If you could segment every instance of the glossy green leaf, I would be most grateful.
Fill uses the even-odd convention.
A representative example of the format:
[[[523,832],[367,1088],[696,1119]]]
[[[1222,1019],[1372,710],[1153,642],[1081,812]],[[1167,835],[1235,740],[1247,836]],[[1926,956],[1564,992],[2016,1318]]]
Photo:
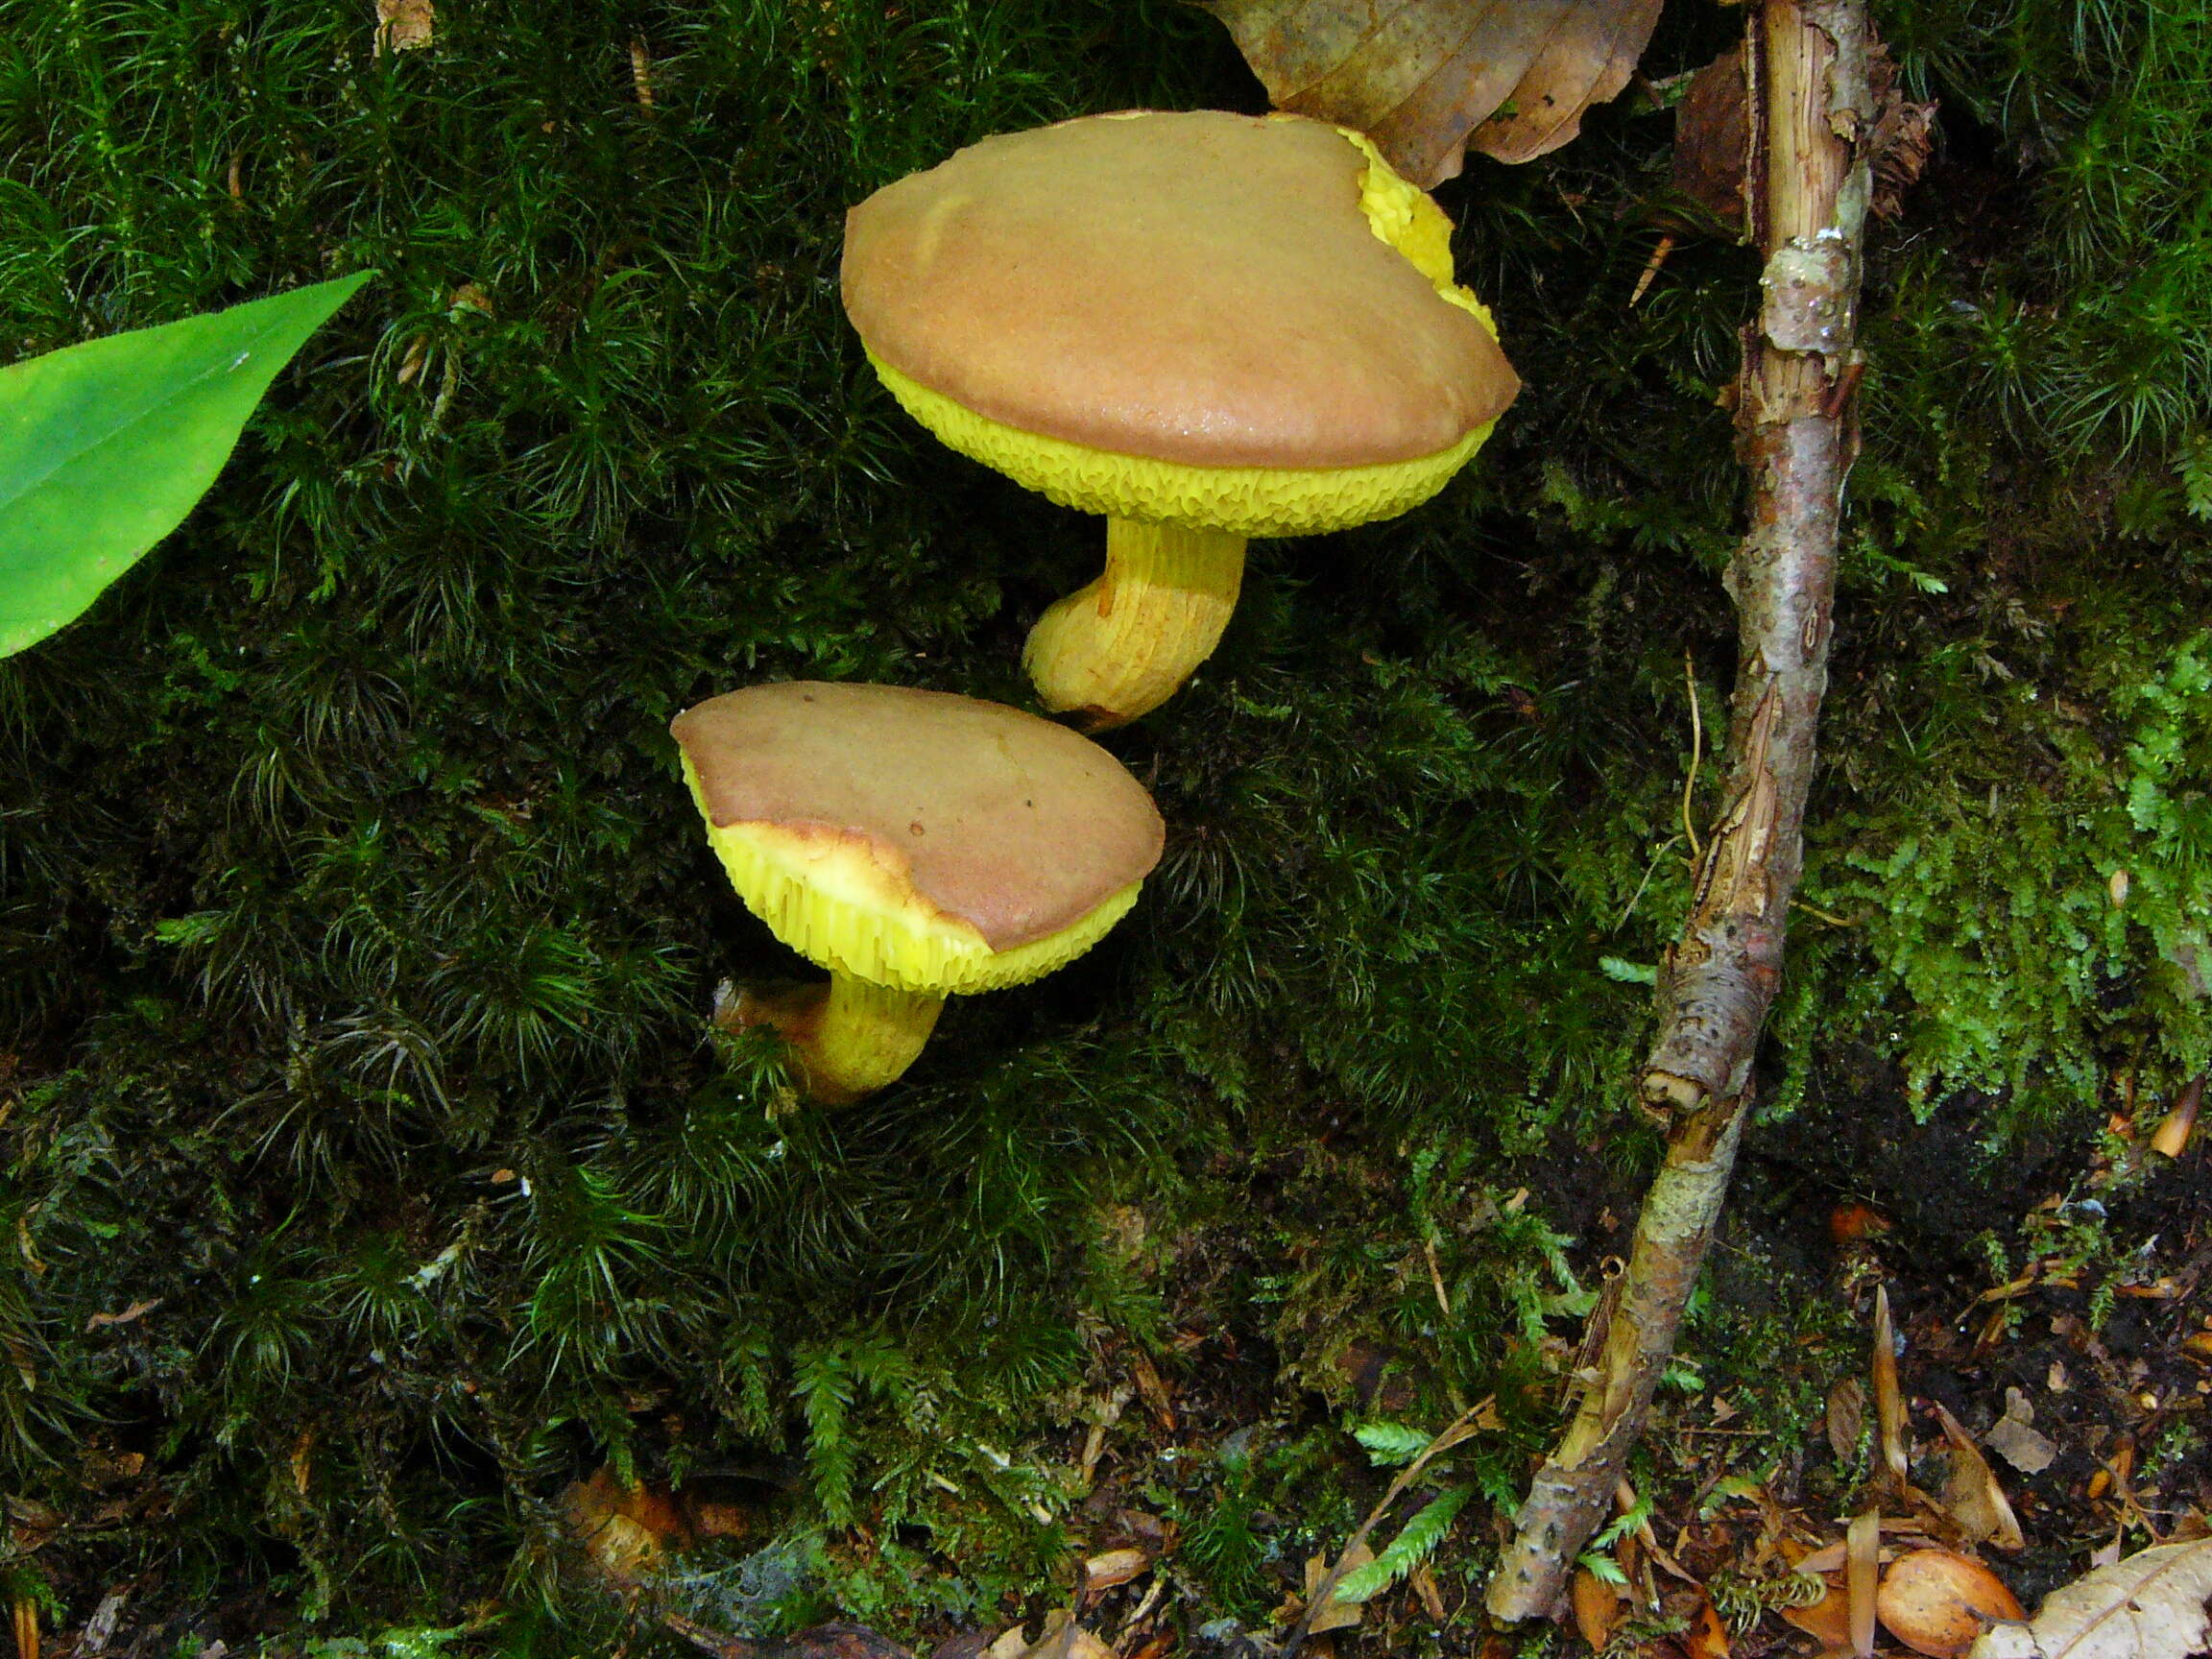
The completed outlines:
[[[0,658],[22,650],[73,620],[161,538],[177,527],[216,478],[272,379],[312,333],[373,274],[364,273],[162,325],[91,341],[0,369]]]

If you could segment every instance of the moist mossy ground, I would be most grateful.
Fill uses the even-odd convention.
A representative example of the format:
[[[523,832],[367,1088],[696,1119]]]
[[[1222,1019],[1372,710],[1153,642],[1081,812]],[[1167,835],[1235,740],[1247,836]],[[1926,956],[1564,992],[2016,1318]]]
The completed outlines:
[[[1371,1499],[1343,1414],[1429,1423],[1495,1393],[1479,1502],[1509,1499],[1554,1421],[1555,1373],[1655,1143],[1621,1087],[1645,1034],[1647,967],[1681,913],[1692,685],[1709,740],[1695,805],[1707,813],[1734,634],[1719,578],[1739,518],[1726,385],[1757,272],[1725,238],[1686,236],[1635,301],[1671,203],[1664,86],[1640,86],[1555,156],[1447,185],[1459,259],[1529,388],[1469,473],[1402,522],[1260,549],[1230,636],[1194,685],[1113,745],[1160,798],[1171,843],[1139,910],[1092,956],[1035,987],[955,1004],[907,1081],[843,1115],[780,1114],[774,1055],[704,1035],[715,981],[803,972],[728,895],[678,780],[666,718],[712,691],[773,677],[882,680],[1021,701],[1026,626],[1096,568],[1098,529],[932,445],[869,374],[835,301],[843,206],[976,136],[1092,109],[1260,103],[1217,25],[1165,2],[447,6],[427,49],[376,55],[367,5],[225,0],[0,2],[0,337],[10,357],[361,267],[381,275],[285,375],[207,504],[82,623],[0,669],[1,1449],[15,1526],[7,1571],[66,1630],[127,1585],[134,1647],[405,1627],[547,1651],[593,1642],[622,1612],[564,1552],[557,1495],[598,1464],[717,1485],[756,1529],[688,1594],[728,1626],[795,1624],[840,1607],[907,1636],[1040,1608],[1103,1527],[1072,1478],[1089,1418],[1143,1363],[1217,1418],[1210,1473],[1131,1481],[1146,1404],[1105,1435],[1108,1479],[1180,1526],[1181,1619],[1254,1621]],[[1868,269],[1868,377],[1806,887],[1764,1075],[1794,1132],[1856,1110],[1956,1122],[1961,1185],[2032,1139],[2080,1148],[2118,1102],[2156,1102],[2207,1063],[2202,918],[2211,913],[2212,247],[2200,125],[2212,37],[2201,0],[2117,10],[2053,0],[1920,0],[1881,9],[1911,92],[1941,100],[1939,153]],[[1813,1301],[1749,1312],[1744,1275],[1717,1274],[1698,1340],[1820,1321]],[[1706,60],[1734,22],[1675,8],[1647,60],[1651,82]],[[1490,1533],[1470,1510],[1437,1560],[1453,1585],[1479,1577]]]

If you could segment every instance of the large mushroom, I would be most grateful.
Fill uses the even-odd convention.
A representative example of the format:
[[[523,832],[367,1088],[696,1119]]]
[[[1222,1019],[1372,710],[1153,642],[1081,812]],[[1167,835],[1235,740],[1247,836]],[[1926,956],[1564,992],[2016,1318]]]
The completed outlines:
[[[947,996],[1020,985],[1062,966],[1098,941],[1131,906],[1163,848],[1164,825],[1146,791],[1109,753],[1063,726],[998,704],[921,689],[800,682],[758,685],[715,697],[678,715],[671,728],[712,844],[742,900],[782,941],[831,973],[829,984],[745,1001],[739,1016],[778,1026],[793,1046],[810,1094],[828,1103],[848,1103],[901,1076],[926,1045]]]
[[[1024,661],[1046,706],[1099,729],[1123,723],[1161,704],[1214,648],[1238,596],[1247,539],[1331,531],[1398,514],[1431,496],[1479,447],[1519,387],[1485,308],[1454,279],[1448,217],[1357,132],[1294,115],[1128,111],[986,139],[876,193],[849,213],[843,267],[844,301],[873,366],[899,401],[946,444],[1062,504],[1109,517],[1106,573],[1049,610],[1030,637]]]

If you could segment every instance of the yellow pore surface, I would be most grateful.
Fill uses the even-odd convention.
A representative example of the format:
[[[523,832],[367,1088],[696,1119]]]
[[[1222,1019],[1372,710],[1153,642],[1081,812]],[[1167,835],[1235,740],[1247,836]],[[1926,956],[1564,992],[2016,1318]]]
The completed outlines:
[[[1019,985],[1050,973],[1090,949],[1128,912],[1142,886],[1141,879],[1113,894],[1070,926],[1004,951],[993,950],[973,924],[940,909],[913,890],[898,858],[865,836],[752,822],[716,826],[708,820],[709,838],[739,897],[787,945],[820,966],[902,991],[940,995],[975,993]],[[698,776],[686,755],[683,769],[696,802],[701,798]]]
[[[902,406],[944,444],[1068,508],[1122,518],[1200,525],[1249,538],[1326,533],[1399,515],[1433,496],[1483,444],[1496,422],[1485,423],[1445,450],[1410,461],[1334,469],[1207,468],[1115,453],[1032,433],[990,419],[913,380],[869,352],[869,362]],[[1474,315],[1496,339],[1495,319],[1472,292],[1454,281],[1449,217],[1422,191],[1395,174],[1366,135],[1339,127],[1338,131],[1367,157],[1359,204],[1373,232],[1426,276],[1443,300]]]

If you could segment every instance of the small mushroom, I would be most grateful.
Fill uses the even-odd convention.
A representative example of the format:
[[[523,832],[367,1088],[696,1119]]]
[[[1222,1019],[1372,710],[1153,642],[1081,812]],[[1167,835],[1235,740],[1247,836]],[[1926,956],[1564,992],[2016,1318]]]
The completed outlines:
[[[1061,725],[999,705],[940,692],[861,685],[789,683],[755,686],[715,697],[677,716],[671,727],[710,839],[741,899],[785,943],[830,972],[829,984],[740,1000],[738,1020],[775,1024],[794,1046],[810,1095],[827,1103],[848,1103],[898,1078],[925,1046],[947,995],[1011,987],[1053,971],[1090,948],[1129,909],[1163,849],[1164,824],[1143,787],[1106,751]]]
[[[1486,310],[1454,279],[1448,217],[1357,132],[1294,115],[1125,111],[988,139],[878,191],[849,213],[843,273],[845,304],[874,367],[900,402],[946,444],[1064,505],[1108,516],[1107,569],[1096,582],[1051,607],[1030,637],[1023,660],[1046,706],[1099,729],[1127,722],[1164,702],[1214,648],[1237,600],[1247,539],[1333,531],[1403,512],[1434,494],[1479,447],[1519,388]]]

